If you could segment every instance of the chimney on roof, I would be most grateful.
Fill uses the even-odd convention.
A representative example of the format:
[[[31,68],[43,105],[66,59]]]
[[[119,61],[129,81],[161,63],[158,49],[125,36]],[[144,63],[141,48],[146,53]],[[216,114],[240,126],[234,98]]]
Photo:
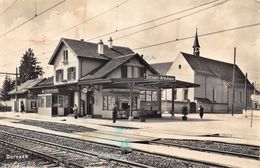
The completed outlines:
[[[113,41],[111,36],[108,41],[109,45],[108,45],[110,49],[113,48]]]
[[[104,53],[104,45],[102,39],[100,39],[100,42],[98,44],[98,54],[103,55]]]
[[[84,39],[79,40],[83,42],[84,42]]]

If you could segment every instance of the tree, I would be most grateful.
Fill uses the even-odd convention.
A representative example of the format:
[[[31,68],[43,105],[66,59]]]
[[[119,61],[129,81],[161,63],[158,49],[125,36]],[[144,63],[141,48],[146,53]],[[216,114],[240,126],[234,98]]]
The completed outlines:
[[[37,62],[37,58],[35,57],[32,49],[30,48],[24,53],[20,62],[19,73],[19,82],[20,84],[23,83],[28,80],[35,79],[43,75],[44,73],[43,68],[39,65],[39,62]]]
[[[11,96],[7,94],[9,93],[9,92],[15,88],[15,80],[13,80],[7,76],[6,76],[4,81],[2,87],[1,93],[3,101],[10,100]]]

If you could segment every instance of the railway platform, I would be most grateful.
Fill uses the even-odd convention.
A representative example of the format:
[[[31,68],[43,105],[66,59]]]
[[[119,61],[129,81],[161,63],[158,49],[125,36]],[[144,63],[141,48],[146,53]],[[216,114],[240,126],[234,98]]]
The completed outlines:
[[[188,139],[217,141],[231,143],[254,145],[260,145],[259,122],[259,118],[254,118],[253,123],[253,127],[250,127],[250,120],[241,115],[237,115],[233,117],[225,114],[211,115],[205,115],[205,119],[200,120],[197,114],[188,116],[188,121],[181,121],[181,116],[177,115],[173,118],[169,116],[165,116],[161,119],[147,119],[145,123],[139,122],[139,120],[130,121],[124,120],[118,120],[116,124],[109,120],[101,119],[81,118],[75,119],[72,117],[52,117],[52,118],[29,113],[23,113],[6,112],[4,113],[0,113],[0,118],[1,124],[14,127],[38,131],[48,133],[91,141],[113,145],[148,151],[152,153],[155,153],[193,160],[199,160],[211,163],[218,163],[230,167],[260,167],[260,161],[258,160],[228,156],[212,153],[196,151],[182,148],[145,144],[147,142],[161,138]],[[31,120],[53,122],[63,124],[71,124],[86,127],[95,130],[88,132],[78,132],[76,131],[71,133],[48,129],[33,125],[25,125],[18,122],[22,120]]]

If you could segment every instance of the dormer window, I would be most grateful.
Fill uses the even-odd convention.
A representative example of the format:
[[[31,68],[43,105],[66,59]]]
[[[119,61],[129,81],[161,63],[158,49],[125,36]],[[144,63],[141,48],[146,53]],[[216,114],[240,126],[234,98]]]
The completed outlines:
[[[64,50],[63,53],[63,63],[68,63],[68,50]]]

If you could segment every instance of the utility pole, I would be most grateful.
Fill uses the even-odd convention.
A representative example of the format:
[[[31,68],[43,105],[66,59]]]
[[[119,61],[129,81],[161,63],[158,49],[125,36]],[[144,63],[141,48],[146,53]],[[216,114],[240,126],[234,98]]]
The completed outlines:
[[[233,68],[232,83],[232,117],[234,114],[234,109],[235,95],[235,72],[236,58],[236,47],[234,47],[234,59]]]
[[[245,75],[245,84],[244,95],[244,99],[245,103],[244,101],[245,116],[247,119],[247,72]]]
[[[253,113],[255,102],[256,101],[252,99],[252,104],[251,117],[251,122],[250,126],[252,127],[253,121]],[[253,85],[254,93],[254,99],[255,97],[255,90],[256,82],[253,82],[252,85]]]
[[[18,90],[18,69],[16,66],[16,73],[15,74],[16,78],[15,87],[17,93]],[[16,112],[20,111],[18,109],[18,101],[17,103],[18,99],[16,92],[15,94],[15,100]]]

